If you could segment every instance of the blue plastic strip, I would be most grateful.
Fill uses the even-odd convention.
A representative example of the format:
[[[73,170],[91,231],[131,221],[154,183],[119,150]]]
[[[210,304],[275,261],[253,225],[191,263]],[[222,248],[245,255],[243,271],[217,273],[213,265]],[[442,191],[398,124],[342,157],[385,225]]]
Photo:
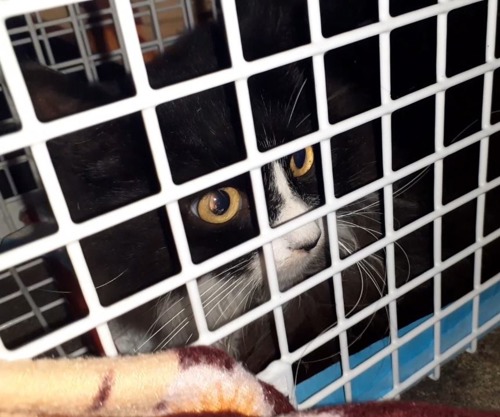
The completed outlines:
[[[379,399],[392,390],[392,362],[390,355],[357,377],[351,382],[353,401],[366,401]],[[434,329],[432,326],[399,349],[400,380],[404,381],[433,360],[434,356]],[[445,351],[472,332],[472,302],[469,302],[442,320],[441,325],[441,352]],[[342,375],[340,363],[336,363],[296,386],[296,400],[301,403],[325,387],[339,379]],[[479,314],[479,325],[483,324],[500,313],[500,283],[498,283],[480,295]],[[360,364],[388,345],[391,341],[387,337],[349,357],[350,366],[354,367]],[[317,406],[341,404],[345,403],[345,396],[342,388],[341,388],[320,402]],[[398,331],[399,338],[403,336],[433,316],[429,315]]]

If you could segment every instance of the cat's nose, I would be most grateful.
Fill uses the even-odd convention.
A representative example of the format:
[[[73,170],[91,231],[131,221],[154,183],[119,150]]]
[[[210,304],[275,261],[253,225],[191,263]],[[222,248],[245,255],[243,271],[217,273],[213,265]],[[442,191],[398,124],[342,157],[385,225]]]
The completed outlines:
[[[298,248],[308,252],[309,251],[316,247],[320,239],[321,235],[318,235],[317,238],[314,239],[309,241],[310,242],[304,242],[303,246],[300,248]]]
[[[289,234],[284,237],[287,241],[289,248],[293,250],[302,250],[308,252],[315,248],[318,244],[321,237],[322,232],[319,226],[315,222],[304,225],[300,228],[295,230]]]

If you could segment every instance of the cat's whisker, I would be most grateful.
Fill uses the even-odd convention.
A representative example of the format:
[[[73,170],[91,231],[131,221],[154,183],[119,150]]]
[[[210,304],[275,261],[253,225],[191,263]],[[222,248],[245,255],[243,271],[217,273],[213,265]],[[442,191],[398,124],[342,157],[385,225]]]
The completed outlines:
[[[187,297],[184,296],[182,296],[180,297],[166,308],[167,309],[162,309],[161,315],[158,317],[160,318],[165,314],[168,312],[180,302]],[[170,299],[171,297],[171,292],[168,294],[169,296],[166,303],[165,301],[163,304],[165,306]]]
[[[224,299],[236,288],[244,281],[237,279],[234,280],[228,279],[212,294],[211,294],[209,298],[202,300],[202,304],[204,308],[207,308],[216,301],[216,303]],[[210,310],[208,314],[213,310]]]
[[[165,347],[186,327],[189,324],[190,320],[186,319],[185,319],[171,332],[170,332],[168,336],[164,339],[160,343],[155,349],[154,351],[162,350]],[[183,325],[181,324],[184,323]]]
[[[238,304],[231,315],[230,315],[229,319],[231,319],[240,311],[239,308],[244,301],[245,303],[244,307],[242,311],[243,312],[245,312],[247,307],[247,301],[249,301],[253,296],[256,290],[259,286],[260,285],[256,282],[252,280],[253,285],[247,293]]]
[[[372,266],[367,266],[363,261],[365,260],[363,260],[359,262],[360,267],[365,271],[366,275],[372,283],[377,292],[380,296],[381,298],[383,297],[383,293],[382,289],[376,279],[374,275],[376,272],[375,273]],[[369,270],[371,269],[372,271]]]
[[[374,275],[370,274],[372,282],[379,293],[380,297],[383,298],[385,289],[386,289],[386,274],[382,277],[382,272],[377,270],[374,266],[365,260],[361,261],[364,262],[365,268],[369,268],[379,277],[382,282],[382,287],[381,289],[378,283],[377,283],[375,278]],[[390,320],[390,314],[388,305],[387,304],[384,308],[388,320]],[[390,328],[386,328],[386,332],[388,329]],[[382,268],[384,268],[383,266],[382,264]]]
[[[374,229],[364,226],[359,225],[355,223],[343,220],[342,222],[338,222],[340,223],[353,228],[357,228],[363,230],[369,234],[373,237],[377,239],[381,236],[383,235],[383,233]]]
[[[428,172],[431,168],[431,166],[427,166],[426,168],[422,170],[419,174],[414,177],[400,188],[396,190],[393,194],[393,197],[396,198],[398,197],[410,189],[420,181]]]
[[[176,305],[182,301],[185,297],[183,296],[178,299],[171,305],[167,306],[169,307],[165,309],[160,313],[162,314],[157,314],[157,317],[147,330],[143,338],[143,340],[148,337],[150,333],[165,314],[169,312]],[[171,295],[171,292],[168,292],[168,297],[164,305],[166,305],[170,299]],[[159,307],[157,303],[155,307]]]
[[[368,267],[381,279],[384,284],[383,288],[385,289],[385,280],[382,276],[380,272],[370,263],[365,259],[364,259],[356,264],[360,273],[360,282],[361,286],[360,295],[358,299],[354,305],[346,315],[347,316],[359,306],[364,290],[364,282],[363,275],[362,271],[366,272],[365,273],[372,282],[377,290],[381,297],[383,297],[383,292],[373,275],[368,269]],[[374,257],[378,259],[381,263],[383,259],[374,254],[370,257]],[[349,250],[346,244],[343,244],[344,248],[349,252]]]
[[[234,291],[243,285],[243,281],[239,280],[234,281],[231,285],[222,291],[218,292],[216,297],[214,297],[207,303],[203,303],[204,310],[208,310],[205,315],[208,317],[213,313],[213,311],[217,309],[223,301],[229,297],[231,297]]]
[[[328,102],[334,99],[343,94],[349,90],[349,88],[348,86],[344,86],[340,88],[337,88],[334,93],[327,97],[327,100]]]
[[[134,350],[139,351],[150,341],[180,316],[187,313],[187,308],[182,308],[167,321],[158,328],[153,331],[158,322],[167,314],[173,314],[169,312],[183,302],[187,298],[183,295],[162,311],[148,329],[144,337],[142,343]],[[213,276],[209,277],[200,284],[200,288],[211,284],[209,288],[202,292],[201,296],[205,295],[221,282],[219,278],[224,275],[230,275],[232,272],[241,270],[247,266],[251,259],[244,259],[239,262]],[[221,285],[220,289],[213,294],[204,301],[204,308],[219,297],[225,292],[232,289],[237,286],[238,281],[227,280]],[[168,335],[159,343],[160,349],[168,344],[190,321],[190,317],[184,317]],[[170,292],[167,299],[162,301],[163,305],[166,305],[170,299],[172,292]],[[191,332],[188,341],[193,336]],[[221,298],[223,299],[228,295],[227,294]]]
[[[213,278],[219,278],[221,279],[216,279],[214,284],[200,294],[200,296],[202,299],[202,304],[205,306],[209,305],[214,298],[218,297],[225,288],[232,285],[235,281],[234,277],[240,272],[244,270],[248,265],[252,259],[248,259],[243,261],[236,265],[232,267],[222,271],[214,277],[209,278],[206,282],[204,281],[200,284],[200,288],[205,285],[206,285],[208,281],[213,281]],[[204,296],[217,286],[219,286],[216,291],[209,295],[207,298],[203,299]],[[222,282],[223,281],[222,285],[218,285]]]
[[[355,265],[359,271],[360,285],[360,289],[358,297],[354,304],[350,307],[348,311],[344,313],[345,317],[349,317],[352,313],[357,310],[361,303],[365,292],[365,276],[369,279],[378,294],[383,298],[383,288],[385,288],[385,280],[380,271],[367,260],[363,259]],[[319,359],[308,361],[303,360],[303,359],[311,342],[305,348],[297,365],[297,369],[295,375],[295,382],[297,382],[298,372],[301,364],[315,363],[335,358],[340,355],[340,352],[335,353]],[[383,233],[379,231],[366,227],[361,226],[351,222],[343,220],[338,223],[346,226],[360,228],[375,237]],[[367,324],[358,336],[348,344],[349,347],[356,343],[366,332],[374,320],[376,312],[371,317]],[[353,253],[354,249],[350,247],[346,242],[338,241],[339,247],[343,249],[347,254]],[[335,326],[337,321],[323,330],[320,334],[323,334]],[[382,262],[382,258],[375,254],[370,256]],[[382,288],[375,277],[375,275],[384,283]],[[367,215],[360,212],[359,214],[371,219]],[[348,217],[351,213],[341,216]]]
[[[351,251],[350,252],[347,246],[344,242],[340,241],[338,242],[339,248],[340,249],[344,249],[344,250],[349,256],[352,252]]]
[[[353,311],[355,311],[360,304],[363,297],[364,291],[364,285],[365,285],[363,277],[363,271],[359,265],[359,263],[355,265],[358,268],[360,280],[360,285],[361,287],[359,293],[358,298],[354,304],[351,307],[348,312],[345,312],[345,307],[344,310],[344,315],[345,317],[349,317]]]
[[[345,242],[339,241],[338,243],[340,248],[342,248],[347,252],[345,253],[349,254],[349,255],[353,253],[354,249],[349,249],[349,248]]]
[[[395,245],[399,247],[399,248],[402,252],[406,260],[408,266],[408,270],[406,278],[404,283],[406,283],[409,281],[411,274],[411,265],[409,257],[406,251],[402,246],[402,245],[397,242],[395,242]]]
[[[295,383],[297,383],[298,370],[301,363],[306,364],[318,363],[326,360],[330,360],[335,358],[340,355],[340,351],[324,357],[318,359],[307,361],[301,359],[306,355],[305,350],[298,363],[295,378]],[[367,324],[356,338],[350,342],[347,347],[349,348],[357,342],[368,330],[375,317],[376,313],[374,313],[371,317]],[[358,262],[358,268],[360,272],[361,284],[363,289],[363,283],[364,281],[362,277],[362,270],[364,270],[370,277],[370,273],[362,266]],[[361,289],[359,298],[354,307],[344,316],[348,317],[351,311],[353,311],[359,304],[362,297],[363,290]],[[320,334],[321,335],[337,325],[337,322],[324,329]]]
[[[36,291],[48,293],[59,294],[71,294],[71,291],[53,290],[46,289],[42,288],[37,288],[30,291]]]
[[[359,212],[366,212],[366,210],[375,207],[380,204],[380,203],[379,199],[367,205],[363,205],[363,206],[357,209],[352,211],[346,212],[346,215],[353,214],[355,214]],[[357,201],[346,206],[345,209],[349,209],[349,207],[353,206],[357,206],[366,201],[373,199],[373,196],[369,195],[357,200]]]
[[[296,128],[297,128],[308,119],[311,115],[311,113],[310,113],[304,117],[295,127]]]
[[[99,289],[108,285],[115,281],[125,274],[128,270],[130,268],[127,268],[124,270],[116,276],[108,281],[102,284],[95,287],[97,289]]]
[[[383,235],[383,233],[377,230],[350,222],[344,220],[344,221],[338,223],[348,226],[352,228],[357,228],[362,230],[369,234],[373,237],[378,240],[379,237]],[[379,260],[382,261],[382,258],[377,254],[372,254],[369,258],[374,258]],[[361,262],[365,260],[360,261]]]
[[[173,316],[160,327],[149,337],[139,346],[135,349],[136,353],[138,351],[151,340],[160,332],[173,321],[177,318],[176,317],[183,313],[186,309],[187,308],[183,308]],[[185,318],[181,321],[181,323],[189,319]]]
[[[186,346],[190,343],[189,342],[193,336],[193,333],[191,333],[185,342],[185,346]]]
[[[226,292],[223,296],[219,298],[215,298],[211,303],[215,301],[214,305],[213,306],[206,314],[207,318],[214,310],[218,308],[220,309],[220,304],[227,298],[231,295],[233,291],[242,286],[246,282],[243,280],[235,280],[231,287],[230,286],[230,291],[226,291]],[[206,307],[206,305],[203,306]]]
[[[362,277],[362,271],[358,264],[356,264],[360,274],[360,282],[361,286],[358,298],[357,300],[347,313],[344,310],[344,316],[347,317],[355,310],[361,301],[363,295],[364,287],[364,281]],[[343,242],[339,241],[339,246],[343,247],[345,251],[349,254],[352,254],[354,250],[349,248],[348,245]]]
[[[169,301],[172,294],[172,292],[168,292],[168,293],[163,295],[156,299],[156,301],[154,307],[157,309],[160,303],[164,303],[164,299],[166,298],[165,303]]]
[[[396,242],[395,243],[395,244],[402,252],[405,257],[408,268],[407,276],[405,282],[408,282],[411,272],[411,265],[410,260],[407,253],[400,243]],[[338,222],[340,223],[348,225],[352,227],[360,228],[373,235],[374,234],[381,235],[383,234],[379,231],[365,227],[361,227],[361,226],[354,223],[349,222],[345,221],[341,221],[343,222]],[[371,257],[376,258],[382,261],[382,259],[379,255],[375,254],[372,254]],[[370,263],[366,263],[371,267],[372,267]],[[372,233],[369,232],[371,231]]]
[[[431,169],[432,165],[428,166],[422,171],[414,178],[404,185],[392,195],[397,198],[400,195],[409,188],[410,188],[414,185]],[[470,128],[476,123],[480,121],[477,119],[471,123],[467,126],[450,141],[450,145],[454,143],[456,141]],[[493,115],[496,112],[492,112]]]
[[[220,290],[226,286],[232,284],[233,280],[229,278],[230,274],[229,275],[230,270],[225,270],[213,277],[209,278],[205,281],[200,284],[200,289],[202,289],[201,287],[206,285],[210,282],[216,281],[210,287],[202,292],[199,296],[204,297],[208,293],[215,287],[219,285],[221,281],[225,282],[217,289]],[[215,292],[207,297],[203,302],[208,302],[212,298],[218,294],[218,292]],[[246,263],[240,266],[232,275],[234,275],[245,268],[247,265]],[[216,279],[220,277],[223,276],[221,279]]]
[[[251,258],[247,259],[244,259],[231,266],[228,268],[222,270],[218,273],[214,275],[209,276],[208,278],[204,278],[199,284],[200,289],[204,286],[213,281],[217,278],[224,275],[233,270],[239,268],[243,265],[244,265],[248,264],[251,260]]]
[[[247,283],[245,285],[239,292],[239,293],[235,295],[225,308],[221,312],[214,325],[217,325],[221,319],[226,317],[226,312],[233,304],[238,298],[250,285],[254,285],[255,283],[253,280],[249,279]],[[237,309],[233,310],[236,311],[236,310]]]
[[[243,312],[245,312],[249,310],[250,306],[250,302],[252,301],[255,294],[260,287],[257,283],[252,290],[250,296],[248,296],[244,306]]]
[[[476,119],[468,125],[451,140],[450,145],[454,143],[457,140],[470,128],[475,124],[479,122],[479,119]],[[494,114],[499,111],[493,111],[495,112],[490,112],[493,114]]]
[[[400,188],[393,193],[393,197],[397,197],[412,187],[422,179],[429,171],[432,167],[432,165],[425,168],[416,176],[411,179],[405,184]],[[476,120],[467,126],[450,141],[450,145],[456,141],[470,128],[479,121]],[[376,201],[364,207],[360,210],[364,210],[378,205],[381,203],[378,201]],[[355,203],[357,204],[361,203],[364,200],[362,199],[358,201]],[[364,198],[370,198],[368,196]],[[495,111],[500,113],[500,111]],[[349,214],[356,213],[354,212]]]
[[[205,308],[209,306],[219,297],[223,294],[227,292],[232,290],[232,289],[236,284],[237,280],[233,280],[229,278],[222,281],[216,282],[211,288],[217,289],[205,298],[201,297],[203,307]]]
[[[165,295],[163,295],[157,299],[152,308],[157,309],[159,308],[160,303],[167,304],[168,304],[169,301],[172,294],[172,292],[170,292]],[[155,319],[146,331],[140,341],[144,341],[145,338],[149,337],[150,334],[153,330],[156,324],[160,319],[163,314],[161,315],[155,314],[156,319]],[[182,296],[181,299],[183,298]]]
[[[181,330],[187,325],[190,323],[190,318],[186,317],[178,323],[177,324],[163,339],[159,342],[153,350],[153,353],[164,348],[179,332]]]
[[[290,107],[291,103],[296,91],[297,91],[297,88],[299,88],[299,85],[295,83],[294,83],[293,87],[286,105],[285,109],[285,113],[287,112]]]
[[[369,214],[377,215],[378,216],[382,216],[382,213],[378,211],[372,211],[358,210],[355,212],[348,212],[341,214],[337,214],[337,219],[350,218],[348,217],[357,216],[364,217],[379,224],[383,223],[382,222],[382,221],[377,219],[374,217],[370,217]]]
[[[300,96],[307,81],[307,77],[302,84],[295,99],[290,115],[287,123],[287,127],[289,126],[294,113],[296,107]]]

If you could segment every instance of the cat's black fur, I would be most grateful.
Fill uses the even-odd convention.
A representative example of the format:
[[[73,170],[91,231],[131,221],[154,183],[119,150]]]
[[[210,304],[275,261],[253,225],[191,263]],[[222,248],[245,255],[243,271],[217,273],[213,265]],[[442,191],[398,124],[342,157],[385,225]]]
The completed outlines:
[[[141,116],[135,114],[50,140],[48,146],[72,219],[81,222],[158,192],[159,184]],[[229,84],[159,105],[156,109],[167,156],[174,182],[178,185],[246,158],[234,85]],[[179,264],[165,210],[159,209],[80,241],[102,304],[108,305],[179,272]],[[251,77],[248,82],[259,149],[263,151],[318,130],[311,59],[307,59]],[[376,37],[325,55],[330,122],[337,122],[380,104],[378,41]],[[237,0],[244,56],[249,61],[309,43],[309,33],[306,2],[297,0]],[[213,187],[217,189],[229,186],[240,190],[242,201],[238,214],[228,224],[214,225],[201,220],[193,210],[193,205],[210,190],[204,190],[179,202],[193,262],[199,263],[259,234],[249,178],[246,174]],[[152,87],[157,88],[229,67],[230,61],[222,22],[205,25],[186,35],[147,67]],[[114,86],[89,86],[34,64],[22,64],[38,117],[42,120],[49,120],[114,101]],[[336,196],[341,196],[382,176],[380,121],[376,120],[331,139]],[[168,307],[177,303],[186,309],[184,315],[190,318],[189,305],[181,291],[118,319],[113,327],[119,346],[125,351],[140,350],[145,337],[158,331],[151,341],[152,349],[192,340],[197,336],[192,321],[177,335],[171,325],[160,328],[178,309],[167,312]],[[285,306],[285,319],[291,348],[295,350],[336,322],[332,283],[326,282]],[[345,257],[382,236],[384,232],[382,193],[376,193],[338,211],[341,256]],[[387,293],[384,252],[344,271],[342,278],[346,314],[351,315]],[[271,319],[267,316],[229,338],[223,346],[244,361],[253,370],[258,370],[278,354]],[[428,226],[414,233],[396,248],[396,269],[398,286],[432,266],[432,230]],[[415,176],[395,184],[394,211],[397,228],[432,210],[432,169],[408,191],[401,191]],[[260,282],[246,298],[239,299],[237,282],[256,273],[261,258],[254,252],[213,272],[227,288],[233,288],[232,297],[243,306],[237,315],[265,301],[268,296],[262,271]],[[307,211],[324,204],[323,174],[319,146],[314,146],[314,168],[305,177],[295,178],[290,171],[290,156],[278,162],[294,195]],[[278,267],[281,288],[288,288],[327,266],[330,262],[325,224],[322,220],[315,225],[321,234],[299,242],[298,250],[314,254],[304,270],[299,270],[292,276]],[[399,303],[398,316],[400,327],[433,311],[431,281],[418,290],[419,296],[404,297]],[[388,313],[383,309],[347,333],[354,349],[358,349],[386,334]],[[262,168],[270,221],[273,227],[290,219],[282,216],[287,200],[275,190],[277,166],[271,164]],[[467,259],[454,273],[453,280],[443,278],[443,304],[448,303],[471,286]],[[444,242],[459,247],[465,241],[460,226],[476,210],[472,208],[461,217],[446,221]],[[371,22],[370,12],[365,18],[362,9],[355,9],[342,23],[322,32],[328,36]],[[407,144],[393,140],[393,162],[408,158]],[[338,12],[341,1],[321,2],[323,19]],[[315,357],[330,356],[339,349],[334,341]],[[215,327],[233,318],[221,309],[220,319],[208,323]],[[416,67],[408,76],[410,80],[420,71]],[[434,125],[433,119],[420,122]],[[203,280],[199,280],[203,300]]]

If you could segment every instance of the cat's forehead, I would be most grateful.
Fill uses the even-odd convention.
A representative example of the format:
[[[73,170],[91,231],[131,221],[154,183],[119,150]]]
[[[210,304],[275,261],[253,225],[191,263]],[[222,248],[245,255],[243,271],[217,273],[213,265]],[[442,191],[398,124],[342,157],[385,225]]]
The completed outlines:
[[[176,183],[181,183],[227,166],[244,159],[246,155],[243,137],[234,88],[231,84],[212,89],[157,106],[157,110],[161,131],[173,177]]]
[[[164,142],[175,182],[181,183],[224,167],[245,159],[246,153],[240,118],[249,116],[241,113],[234,85],[227,84],[169,102],[156,107]],[[258,149],[264,151],[274,148],[316,130],[316,121],[313,86],[305,75],[308,63],[300,63],[270,71],[249,81],[252,118],[254,122],[256,140]]]
[[[162,114],[160,124],[168,158],[175,182],[181,183],[217,170],[245,159],[246,153],[242,131],[237,119],[235,120],[234,110],[228,107],[222,100],[208,102],[202,107],[181,105],[174,109],[168,109],[169,115]],[[294,137],[276,122],[271,136],[257,135],[257,140],[259,148],[273,148],[291,140]],[[287,165],[288,156],[279,160],[283,165]]]

